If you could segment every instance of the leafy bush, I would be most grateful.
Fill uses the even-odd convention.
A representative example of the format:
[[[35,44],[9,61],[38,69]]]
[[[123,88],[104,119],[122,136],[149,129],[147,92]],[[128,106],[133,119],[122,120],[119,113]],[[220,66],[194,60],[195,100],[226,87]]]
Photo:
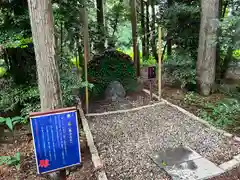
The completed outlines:
[[[236,126],[236,122],[240,119],[240,103],[238,100],[234,99],[226,99],[216,103],[215,105],[211,104],[206,104],[206,109],[203,109],[200,113],[199,115],[204,119],[212,123],[217,126],[225,128],[231,126],[235,124]]]
[[[204,106],[205,103],[203,98],[199,97],[195,92],[188,92],[185,96],[184,98],[184,102],[191,105],[195,105]]]
[[[130,56],[116,50],[108,50],[103,53],[103,54],[95,56],[92,61],[89,62],[88,68],[89,82],[94,84],[92,91],[93,96],[104,94],[103,93],[108,84],[112,81],[118,81],[122,83],[126,90],[129,90],[129,86],[130,84],[129,80],[135,80],[135,69],[132,61]]]
[[[15,125],[21,123],[25,123],[27,122],[25,118],[18,116],[12,118],[8,117],[6,118],[0,117],[0,125],[7,125],[8,128],[12,131],[13,131]]]
[[[194,92],[190,92],[185,95],[184,102],[190,105],[191,106],[195,106],[200,107],[198,115],[205,120],[211,123],[216,126],[223,128],[228,128],[234,125],[233,129],[236,130],[240,130],[240,121],[239,123],[240,115],[240,101],[236,99],[232,98],[227,98],[219,101],[213,104],[208,102],[207,99],[203,98],[195,93]]]
[[[16,156],[0,156],[0,166],[5,164],[6,165],[11,166],[15,166],[19,171],[20,167],[20,152],[18,152],[14,155]]]
[[[1,93],[0,100],[0,108],[1,112],[6,112],[8,115],[8,112],[17,112],[12,114],[14,115],[12,116],[19,116],[21,112],[21,117],[26,117],[30,111],[38,111],[40,108],[40,98],[38,89],[37,85],[33,86],[17,86],[13,83],[12,79],[6,79],[2,78],[0,84],[0,88],[1,86],[0,93]]]
[[[192,86],[196,85],[196,81],[195,76],[196,78],[196,72],[195,61],[188,55],[177,55],[175,54],[171,56],[164,62],[163,68],[164,66],[164,72],[166,72],[168,76],[170,76],[176,81],[180,82],[181,86],[181,88],[185,88],[187,85]]]

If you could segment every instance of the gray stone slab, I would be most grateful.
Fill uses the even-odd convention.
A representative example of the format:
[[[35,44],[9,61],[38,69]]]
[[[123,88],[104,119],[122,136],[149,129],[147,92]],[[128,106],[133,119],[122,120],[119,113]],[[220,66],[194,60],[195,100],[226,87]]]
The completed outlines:
[[[201,155],[187,147],[181,146],[180,147],[174,148],[169,148],[164,151],[158,152],[153,153],[151,157],[156,164],[162,168],[164,168],[167,166],[173,166],[187,161],[196,159],[201,158]]]
[[[218,175],[224,173],[224,171],[208,160],[204,158],[198,158],[200,159],[196,159],[181,163],[179,165],[175,165],[171,167],[169,166],[164,168],[167,172],[173,179],[174,180],[204,180]]]

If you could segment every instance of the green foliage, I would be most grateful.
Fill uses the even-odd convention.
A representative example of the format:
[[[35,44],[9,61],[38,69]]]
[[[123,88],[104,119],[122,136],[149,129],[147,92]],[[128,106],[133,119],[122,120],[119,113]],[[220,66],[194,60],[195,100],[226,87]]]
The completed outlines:
[[[193,104],[196,105],[196,104],[202,106],[204,106],[205,102],[204,102],[203,98],[202,98],[198,96],[197,95],[195,92],[189,92],[185,95],[184,100],[184,102],[188,104],[193,105]]]
[[[175,54],[171,56],[167,58],[167,59],[164,63],[164,70],[168,75],[173,77],[173,79],[181,83],[181,88],[187,87],[185,86],[187,85],[195,85],[196,83],[196,78],[195,80],[196,74],[196,67],[194,59],[192,59],[192,57],[188,55],[187,55]]]
[[[234,59],[235,59],[239,61],[240,59],[240,49],[233,51],[233,55]]]
[[[6,73],[6,69],[4,67],[0,67],[0,78],[4,76]]]
[[[156,59],[152,56],[148,56],[150,57],[147,59],[143,59],[142,54],[142,52],[139,53],[140,58],[139,56],[140,60],[140,65],[143,66],[150,66],[158,64],[156,63]],[[124,50],[122,50],[119,48],[116,49],[116,50],[122,53],[124,53],[130,56],[132,61],[134,60],[133,57],[134,56],[133,52],[133,48],[128,49]]]
[[[198,114],[200,117],[216,126],[223,128],[228,128],[232,126],[233,126],[234,129],[240,127],[239,121],[240,115],[240,101],[236,99],[232,98],[226,98],[222,100],[217,101],[215,104],[211,103],[210,104],[207,100],[193,92],[190,92],[186,94],[184,98],[184,102],[191,106],[195,106],[200,107]]]
[[[12,118],[8,117],[6,118],[0,117],[0,124],[3,125],[7,125],[8,128],[12,131],[13,131],[15,125],[18,124],[25,123],[27,122],[25,118],[18,116]]]
[[[239,120],[240,116],[240,103],[238,100],[234,99],[226,99],[216,103],[215,105],[211,104],[206,104],[206,105],[205,109],[202,110],[199,115],[204,119],[210,122],[219,127],[225,128],[234,125]]]
[[[173,44],[177,45],[178,49],[186,50],[187,49],[191,54],[191,55],[196,57],[198,44],[199,35],[200,21],[200,1],[193,0],[191,1],[178,1],[171,6],[170,8],[166,8],[166,10],[162,12],[161,17],[163,17],[159,20],[163,27],[168,30],[168,34],[169,33],[172,40],[172,44]]]
[[[16,156],[0,156],[0,166],[2,165],[15,166],[19,171],[20,167],[20,152],[18,152],[14,155]]]
[[[240,32],[239,30],[240,24],[239,25],[240,20],[240,16],[229,16],[225,18],[220,22],[221,35],[219,38],[219,43],[220,41],[222,52],[223,50],[226,55],[227,51],[228,47],[230,47],[234,50],[239,50],[240,48],[240,40],[238,36],[239,32]],[[234,52],[237,53],[238,51]]]
[[[21,2],[17,0],[14,0],[10,1],[5,1],[0,7],[0,43],[3,47],[7,48],[12,47],[19,47],[23,48],[30,42],[32,42],[31,37],[31,30],[29,16],[27,5],[27,3]]]
[[[40,101],[38,87],[36,86],[15,86],[13,82],[8,84],[4,84],[2,89],[0,89],[1,96],[0,97],[0,107],[1,111],[6,111],[4,112],[11,111],[16,111],[16,108],[21,108],[21,116],[25,117],[28,116],[29,112],[39,111],[40,107]],[[11,81],[9,78],[7,82]]]
[[[99,56],[94,57],[92,61],[89,62],[88,69],[89,80],[94,86],[92,90],[92,94],[96,96],[97,95],[102,95],[104,91],[108,84],[112,81],[117,81],[121,82],[127,91],[129,90],[129,80],[135,80],[135,69],[131,59],[131,57],[126,54],[113,50],[115,51],[106,51],[102,54]]]
[[[10,37],[6,37],[7,41],[6,40],[3,44],[5,49],[6,48],[27,48],[28,46],[28,44],[32,43],[32,37],[23,37],[22,33],[18,34],[12,34],[14,35]],[[1,37],[3,37],[2,34]]]
[[[145,67],[146,65],[146,67],[149,66],[153,66],[157,65],[156,59],[152,56],[149,56],[149,58],[144,60],[144,59],[141,58],[141,62],[140,60],[141,66]]]

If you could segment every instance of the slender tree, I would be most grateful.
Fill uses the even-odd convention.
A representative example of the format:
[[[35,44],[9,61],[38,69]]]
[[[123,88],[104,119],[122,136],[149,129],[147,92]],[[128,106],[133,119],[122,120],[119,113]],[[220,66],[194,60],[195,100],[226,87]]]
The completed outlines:
[[[155,0],[151,0],[152,15],[151,30],[151,44],[152,56],[155,57],[156,60],[158,57],[156,45],[156,26],[155,28],[156,21],[155,6],[156,1]]]
[[[172,53],[172,43],[171,38],[171,34],[168,30],[167,39],[167,54],[169,57]],[[167,1],[168,7],[169,9],[173,4],[173,0],[169,0]]]
[[[144,58],[146,55],[146,39],[145,24],[145,13],[144,8],[145,10],[145,5],[144,0],[141,0],[141,23],[142,39],[142,57]]]
[[[145,31],[146,35],[146,56],[148,59],[149,55],[150,43],[150,30],[149,25],[150,27],[149,16],[150,16],[149,13],[150,0],[147,0],[146,5],[146,27],[145,25],[146,29]]]
[[[140,74],[140,65],[138,55],[138,50],[137,33],[137,22],[136,5],[136,0],[131,0],[131,14],[132,20],[131,18],[132,28],[132,32],[133,48],[134,59],[134,63],[136,70],[136,76],[139,76]]]
[[[98,39],[97,48],[99,51],[104,50],[105,40],[106,40],[105,36],[105,32],[104,15],[104,0],[96,0],[97,4],[97,19],[98,35]]]
[[[215,44],[217,33],[217,29],[219,10],[219,1],[217,0],[201,0],[201,23],[200,27],[199,44],[198,52],[197,69],[197,81],[199,89],[201,94],[205,95],[209,95],[215,82],[216,57],[216,44]]]

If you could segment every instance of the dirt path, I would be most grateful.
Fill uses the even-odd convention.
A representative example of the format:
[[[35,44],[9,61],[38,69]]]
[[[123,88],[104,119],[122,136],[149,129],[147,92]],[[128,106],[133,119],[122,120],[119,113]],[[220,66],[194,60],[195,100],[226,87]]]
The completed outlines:
[[[207,128],[198,122],[191,119],[174,108],[164,105],[157,105],[157,106],[146,108],[140,111],[94,117],[88,118],[91,130],[93,134],[94,140],[99,151],[101,157],[106,167],[106,172],[109,180],[127,179],[132,180],[136,179],[140,180],[153,179],[166,179],[165,173],[160,170],[148,157],[153,151],[157,151],[165,149],[169,147],[177,147],[182,143],[188,146],[206,158],[218,165],[231,159],[236,154],[240,153],[240,145],[236,144],[226,137]]]

